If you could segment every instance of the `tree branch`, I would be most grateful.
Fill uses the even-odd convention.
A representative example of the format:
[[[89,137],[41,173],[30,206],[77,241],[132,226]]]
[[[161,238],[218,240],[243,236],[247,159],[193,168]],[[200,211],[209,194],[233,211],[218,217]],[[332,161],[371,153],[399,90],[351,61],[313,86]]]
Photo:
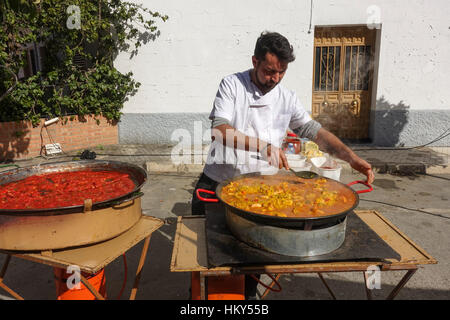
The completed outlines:
[[[19,81],[17,75],[8,68],[5,66],[0,65],[0,67],[4,68],[5,69],[11,74],[14,76],[15,80],[15,84],[8,89],[5,93],[0,96],[0,102],[8,96],[17,85]]]

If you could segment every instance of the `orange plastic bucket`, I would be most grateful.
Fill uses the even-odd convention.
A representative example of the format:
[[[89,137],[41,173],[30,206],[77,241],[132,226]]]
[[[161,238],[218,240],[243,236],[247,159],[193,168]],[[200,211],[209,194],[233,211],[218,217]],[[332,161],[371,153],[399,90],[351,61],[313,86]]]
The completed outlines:
[[[95,300],[95,297],[84,284],[80,281],[79,285],[79,289],[75,288],[69,289],[67,285],[67,279],[73,274],[66,273],[65,269],[58,268],[54,268],[56,291],[57,296],[57,300]],[[82,271],[82,274],[87,280],[102,296],[106,298],[106,281],[104,269],[102,269],[95,274],[89,274]]]
[[[207,276],[207,300],[245,300],[245,275],[231,275],[229,276]],[[200,300],[200,277],[199,272],[192,272],[191,279],[191,300]]]

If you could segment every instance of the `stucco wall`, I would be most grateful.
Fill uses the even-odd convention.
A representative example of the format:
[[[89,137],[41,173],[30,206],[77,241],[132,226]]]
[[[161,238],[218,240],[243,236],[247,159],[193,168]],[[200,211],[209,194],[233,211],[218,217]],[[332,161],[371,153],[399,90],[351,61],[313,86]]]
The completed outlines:
[[[189,144],[210,143],[209,131],[210,123],[208,119],[209,113],[149,113],[143,114],[129,113],[123,115],[119,128],[119,143],[126,144],[175,144],[184,143]],[[394,146],[398,147],[405,146],[418,146],[426,144],[441,136],[450,123],[450,111],[442,110],[425,110],[386,109],[374,111],[372,115],[373,119],[373,128],[375,132],[372,143],[365,143],[370,145],[387,147]],[[450,135],[432,144],[432,146],[450,146]]]
[[[377,129],[383,127],[382,119],[374,114],[382,114],[385,106],[405,106],[418,119],[405,122],[397,144],[409,144],[421,131],[423,115],[432,110],[438,119],[447,117],[450,109],[450,95],[448,73],[450,66],[448,55],[450,48],[450,25],[447,14],[450,10],[450,2],[445,0],[422,1],[416,0],[383,1],[379,0],[314,0],[310,17],[310,1],[281,0],[217,1],[198,0],[178,1],[156,0],[143,4],[170,16],[166,23],[159,23],[161,34],[156,40],[140,48],[138,55],[130,60],[127,53],[120,54],[114,63],[123,72],[132,71],[135,77],[142,85],[138,93],[126,103],[124,108],[125,118],[120,124],[120,141],[128,141],[140,135],[143,142],[159,140],[154,131],[142,124],[142,131],[139,127],[125,128],[131,118],[127,114],[142,114],[148,119],[149,114],[192,113],[209,113],[218,84],[223,76],[251,68],[251,57],[256,39],[263,30],[277,31],[285,35],[294,47],[297,58],[291,65],[283,81],[285,86],[296,91],[307,110],[311,111],[311,99],[314,25],[347,25],[380,22],[381,29],[376,99],[371,131],[373,140],[380,141]],[[180,126],[190,127],[196,116],[186,115],[186,121],[178,123],[170,130],[170,122],[165,124],[169,131]],[[449,127],[434,127],[436,135]]]

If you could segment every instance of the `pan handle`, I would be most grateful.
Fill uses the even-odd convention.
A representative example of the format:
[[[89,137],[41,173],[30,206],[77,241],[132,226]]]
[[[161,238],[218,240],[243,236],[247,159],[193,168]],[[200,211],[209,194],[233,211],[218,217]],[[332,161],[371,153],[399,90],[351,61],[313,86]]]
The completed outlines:
[[[357,184],[362,184],[368,187],[370,189],[360,190],[355,190],[355,192],[359,194],[364,193],[365,193],[373,191],[373,187],[369,184],[367,182],[361,181],[354,181],[349,183],[348,182],[347,186],[351,186]]]
[[[131,193],[131,197],[128,197],[122,200],[116,201],[118,202],[114,202],[110,204],[108,205],[113,207],[116,206],[117,206],[125,202],[131,201],[143,196],[144,194],[143,192],[139,192],[139,191],[132,194]]]
[[[196,190],[196,194],[199,200],[203,201],[204,202],[218,202],[220,201],[216,198],[217,199],[205,198],[204,198],[200,196],[200,192],[206,193],[208,194],[215,195],[215,192],[210,190],[202,189],[200,189],[200,188]]]

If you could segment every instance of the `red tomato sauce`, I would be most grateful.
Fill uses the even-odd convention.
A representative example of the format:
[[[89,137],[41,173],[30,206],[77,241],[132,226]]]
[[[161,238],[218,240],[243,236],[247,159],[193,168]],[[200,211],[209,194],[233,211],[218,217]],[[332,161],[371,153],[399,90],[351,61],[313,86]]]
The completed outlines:
[[[19,181],[8,183],[0,186],[0,209],[43,209],[83,205],[85,199],[92,199],[93,203],[100,202],[118,197],[130,192],[135,188],[135,184],[127,173],[123,173],[115,171],[97,171],[83,170],[83,171],[51,173],[47,174],[31,176]]]

